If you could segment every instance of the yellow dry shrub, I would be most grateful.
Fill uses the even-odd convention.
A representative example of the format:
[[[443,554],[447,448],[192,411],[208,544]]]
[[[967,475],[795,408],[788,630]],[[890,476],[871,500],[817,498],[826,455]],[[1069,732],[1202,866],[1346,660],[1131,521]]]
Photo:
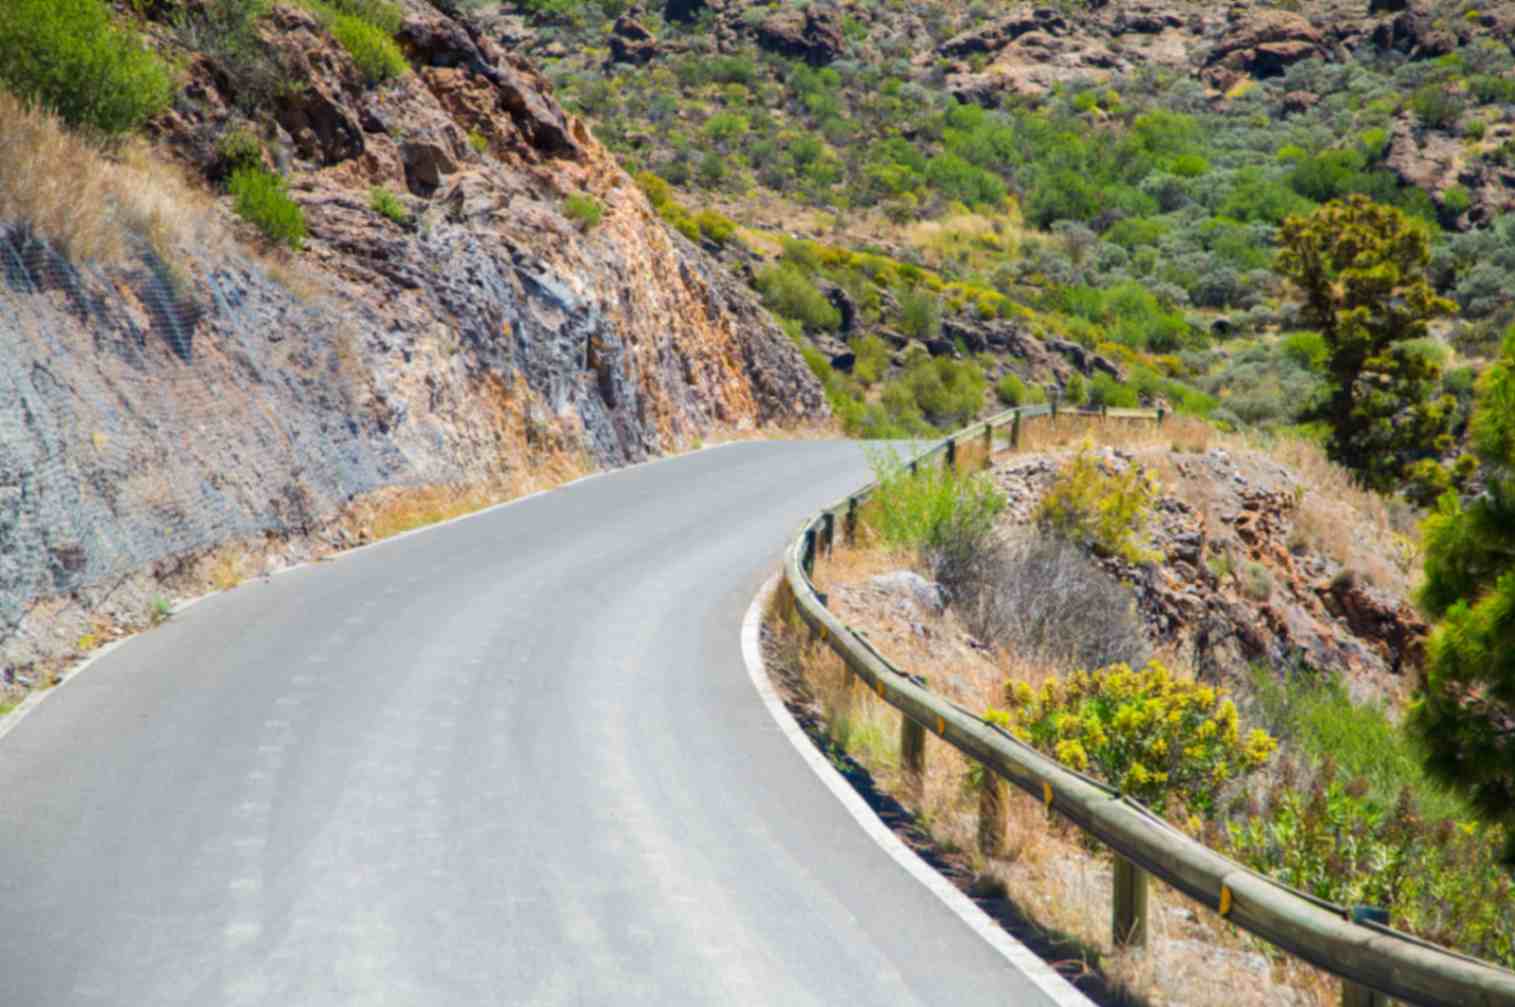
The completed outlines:
[[[1037,516],[1041,523],[1061,535],[1083,543],[1103,554],[1120,556],[1134,563],[1152,561],[1157,555],[1143,545],[1153,506],[1160,488],[1154,472],[1133,464],[1120,471],[1109,469],[1094,453],[1092,440],[1085,438],[1073,459],[1062,468],[1040,505]]]

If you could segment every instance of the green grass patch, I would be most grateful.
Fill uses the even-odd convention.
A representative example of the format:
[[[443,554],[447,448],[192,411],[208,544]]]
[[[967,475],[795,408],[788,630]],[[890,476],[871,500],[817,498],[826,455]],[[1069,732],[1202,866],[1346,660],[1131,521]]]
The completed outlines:
[[[1317,762],[1330,757],[1347,777],[1366,779],[1373,797],[1390,807],[1407,786],[1427,819],[1467,819],[1470,813],[1462,799],[1427,776],[1417,743],[1402,727],[1389,719],[1382,705],[1353,703],[1339,678],[1316,679],[1296,673],[1283,680],[1269,669],[1254,666],[1252,683],[1260,718],[1267,727],[1286,741],[1289,747]]]
[[[302,249],[306,231],[303,213],[300,207],[288,194],[284,180],[279,176],[260,168],[244,167],[234,172],[227,189],[235,198],[235,209],[238,214],[256,226],[271,240],[297,250]]]

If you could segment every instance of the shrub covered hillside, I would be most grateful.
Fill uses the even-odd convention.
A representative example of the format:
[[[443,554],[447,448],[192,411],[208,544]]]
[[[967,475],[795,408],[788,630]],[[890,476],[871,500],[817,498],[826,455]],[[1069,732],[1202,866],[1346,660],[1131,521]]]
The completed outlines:
[[[731,0],[671,0],[633,8],[623,0],[522,0],[479,10],[485,29],[536,56],[570,102],[646,187],[671,225],[739,263],[806,351],[850,429],[868,436],[952,425],[968,412],[1056,389],[1069,399],[1122,405],[1156,400],[1233,425],[1290,426],[1313,419],[1338,383],[1290,282],[1275,268],[1282,222],[1354,193],[1399,211],[1427,234],[1426,277],[1454,312],[1433,322],[1429,400],[1453,399],[1444,427],[1458,436],[1471,390],[1470,364],[1492,347],[1509,316],[1515,242],[1512,14],[1500,4],[1325,2],[1250,7],[1153,3],[1006,8],[974,2],[907,4],[886,0],[769,4]],[[1446,452],[1436,430],[1403,464]]]

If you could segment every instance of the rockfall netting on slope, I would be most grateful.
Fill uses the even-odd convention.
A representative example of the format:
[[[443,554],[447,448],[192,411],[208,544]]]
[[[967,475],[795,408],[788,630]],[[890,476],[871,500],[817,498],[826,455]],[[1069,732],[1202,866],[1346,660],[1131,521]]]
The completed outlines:
[[[218,251],[214,261],[186,258],[171,268],[144,246],[123,267],[78,266],[23,230],[0,228],[0,664],[23,657],[6,646],[28,607],[40,598],[97,590],[145,569],[165,573],[185,558],[242,537],[305,534],[315,520],[358,493],[415,478],[413,468],[384,434],[385,416],[374,406],[354,334],[323,299],[295,299],[255,261]]]

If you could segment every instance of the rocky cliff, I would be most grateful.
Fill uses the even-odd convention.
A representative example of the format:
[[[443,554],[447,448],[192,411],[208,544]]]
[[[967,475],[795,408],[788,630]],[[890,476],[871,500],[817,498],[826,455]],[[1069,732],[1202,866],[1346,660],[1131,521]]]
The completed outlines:
[[[169,241],[143,242],[114,264],[71,262],[14,220],[0,230],[0,398],[0,665],[9,684],[36,679],[32,665],[149,615],[163,584],[212,551],[238,541],[296,558],[322,536],[339,541],[338,518],[357,498],[387,487],[443,484],[522,489],[549,463],[566,472],[628,463],[692,445],[712,433],[824,421],[825,399],[798,352],[745,289],[699,249],[662,225],[640,192],[528,64],[423,0],[407,0],[398,39],[412,71],[377,88],[367,84],[350,57],[303,8],[276,6],[258,30],[288,79],[255,114],[235,72],[213,54],[188,50],[163,13],[157,43],[187,69],[175,107],[151,126],[155,147],[211,193],[219,193],[230,135],[256,137],[256,157],[285,174],[309,230],[300,253],[250,252],[258,238],[219,197]],[[564,212],[566,197],[578,194],[603,210],[594,224]],[[395,196],[388,215],[375,208],[378,188]]]

